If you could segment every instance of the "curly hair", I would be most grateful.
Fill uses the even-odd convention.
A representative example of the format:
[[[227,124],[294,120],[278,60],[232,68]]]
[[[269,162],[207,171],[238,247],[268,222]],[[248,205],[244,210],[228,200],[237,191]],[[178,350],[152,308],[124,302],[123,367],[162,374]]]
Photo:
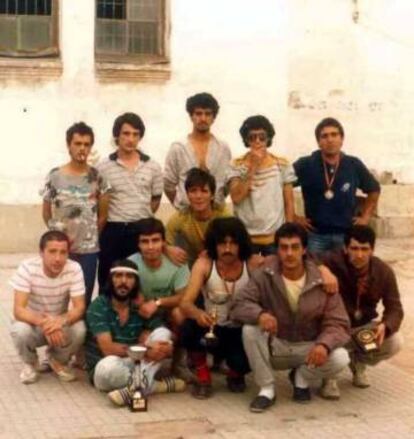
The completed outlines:
[[[202,92],[204,93],[199,93],[192,96],[187,99],[186,104],[186,110],[190,116],[191,116],[196,108],[211,109],[213,113],[214,117],[216,117],[220,108],[218,103],[216,99],[210,93]]]
[[[239,132],[242,138],[243,142],[246,147],[249,147],[248,138],[249,132],[252,130],[264,129],[266,131],[268,139],[267,140],[267,147],[269,147],[272,143],[273,138],[275,134],[275,130],[272,124],[265,116],[261,115],[256,115],[248,118],[244,121],[239,130]]]

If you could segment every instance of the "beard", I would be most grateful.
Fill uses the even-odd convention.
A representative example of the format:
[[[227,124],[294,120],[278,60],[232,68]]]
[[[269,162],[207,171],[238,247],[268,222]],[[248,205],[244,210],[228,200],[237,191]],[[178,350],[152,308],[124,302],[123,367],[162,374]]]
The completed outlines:
[[[120,302],[124,302],[128,301],[131,297],[131,290],[126,293],[126,294],[124,293],[128,290],[127,286],[123,285],[118,286],[120,287],[114,288],[113,287],[112,295],[116,300]],[[122,291],[122,293],[119,292]]]

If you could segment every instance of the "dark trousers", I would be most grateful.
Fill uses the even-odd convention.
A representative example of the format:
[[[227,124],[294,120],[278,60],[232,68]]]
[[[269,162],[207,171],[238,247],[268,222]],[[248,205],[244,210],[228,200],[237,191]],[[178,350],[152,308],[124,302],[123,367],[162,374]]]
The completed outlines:
[[[86,307],[88,307],[91,301],[95,283],[98,255],[98,253],[78,254],[80,253],[71,253],[69,258],[79,263],[82,269],[84,277],[85,287],[85,295]]]
[[[230,369],[240,374],[244,375],[250,371],[248,360],[243,347],[242,338],[242,327],[228,327],[215,325],[214,332],[218,339],[218,345],[215,349],[210,351],[212,354],[216,354],[225,360]],[[181,328],[181,345],[190,352],[207,353],[207,349],[199,342],[209,329],[200,327],[195,320],[187,319]]]
[[[101,295],[106,284],[111,266],[113,262],[119,259],[123,259],[137,252],[137,227],[135,223],[108,222],[104,228],[100,235],[100,248],[98,274],[99,292]]]

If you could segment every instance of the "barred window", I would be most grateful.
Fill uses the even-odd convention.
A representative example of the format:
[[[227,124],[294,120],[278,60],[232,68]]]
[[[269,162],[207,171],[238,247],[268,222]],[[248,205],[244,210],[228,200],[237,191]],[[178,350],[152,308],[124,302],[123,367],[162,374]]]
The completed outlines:
[[[165,56],[165,34],[166,30],[165,19],[166,0],[96,0],[96,52],[100,57],[105,56],[113,60],[117,58],[156,58]]]
[[[54,56],[58,54],[57,17],[57,0],[0,0],[0,56],[13,57],[41,57]]]

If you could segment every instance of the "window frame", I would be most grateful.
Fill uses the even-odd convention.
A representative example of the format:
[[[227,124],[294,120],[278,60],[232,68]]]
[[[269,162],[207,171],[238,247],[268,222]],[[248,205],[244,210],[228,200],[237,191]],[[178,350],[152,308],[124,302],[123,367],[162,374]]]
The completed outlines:
[[[161,11],[160,24],[161,28],[160,33],[160,54],[135,54],[131,53],[123,54],[106,53],[97,50],[96,40],[97,38],[97,20],[119,21],[123,21],[125,20],[109,19],[99,19],[97,16],[97,4],[98,0],[95,0],[95,30],[94,34],[95,42],[94,47],[95,55],[95,59],[98,63],[105,64],[118,64],[141,65],[166,64],[170,63],[169,41],[170,43],[170,0],[161,0]],[[126,18],[125,21],[129,21]]]
[[[26,52],[20,51],[16,52],[10,51],[2,51],[0,48],[0,60],[39,60],[39,61],[56,58],[59,58],[60,54],[60,42],[59,35],[60,37],[59,26],[60,25],[59,18],[59,0],[51,0],[52,14],[51,12],[50,18],[52,27],[51,32],[51,43],[48,48],[37,52]],[[8,14],[3,14],[5,17],[14,15]],[[30,16],[31,15],[21,14],[20,15]],[[37,16],[42,17],[42,14]],[[32,14],[35,18],[36,15]]]

